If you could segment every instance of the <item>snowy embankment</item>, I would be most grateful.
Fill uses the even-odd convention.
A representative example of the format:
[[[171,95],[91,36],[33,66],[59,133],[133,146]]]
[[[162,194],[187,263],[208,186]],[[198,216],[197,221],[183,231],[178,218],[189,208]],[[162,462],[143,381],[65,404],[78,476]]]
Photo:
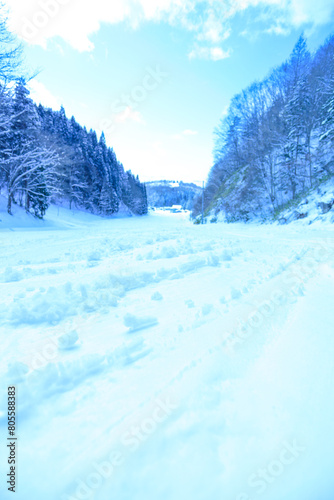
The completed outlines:
[[[83,214],[73,216],[62,208],[59,213],[49,212],[42,231],[22,223],[26,230],[11,227],[0,232],[1,245],[0,290],[1,365],[0,434],[6,443],[6,387],[15,384],[18,392],[18,465],[17,500],[143,499],[186,500],[256,499],[277,500],[331,500],[334,493],[333,467],[334,431],[333,379],[334,339],[332,332],[334,293],[334,233],[331,227],[270,226],[209,224],[195,227],[181,214],[107,220]],[[7,474],[7,449],[3,443],[0,449],[0,470]],[[0,474],[1,499],[12,498]]]
[[[332,177],[306,192],[297,196],[281,208],[277,208],[273,214],[273,208],[269,200],[261,204],[261,209],[254,207],[248,214],[249,221],[253,223],[263,224],[264,223],[273,223],[283,225],[287,224],[302,225],[309,225],[313,224],[320,225],[327,225],[334,224],[334,175]],[[206,222],[231,222],[231,214],[227,215],[222,209],[217,214],[217,209],[215,206],[206,217]],[[197,221],[201,222],[201,215],[198,215]],[[258,199],[254,198],[254,203],[258,204]],[[239,217],[234,214],[233,220]]]
[[[280,213],[278,217],[278,222],[281,224],[296,222],[303,225],[308,225],[314,223],[323,223],[327,224],[334,223],[334,176],[327,181],[310,191],[308,195],[297,201],[290,207]]]

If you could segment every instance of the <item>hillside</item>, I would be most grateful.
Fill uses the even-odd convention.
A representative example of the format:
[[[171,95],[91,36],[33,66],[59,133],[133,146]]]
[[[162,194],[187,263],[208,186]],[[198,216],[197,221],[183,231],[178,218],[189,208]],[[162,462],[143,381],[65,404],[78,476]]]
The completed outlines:
[[[317,186],[302,193],[294,200],[287,203],[278,209],[273,213],[268,205],[259,206],[258,199],[254,198],[253,209],[252,215],[247,214],[247,222],[266,223],[275,223],[281,225],[296,223],[303,225],[308,225],[316,223],[327,224],[334,224],[334,177],[331,178],[321,183]],[[229,215],[223,210],[219,210],[218,205],[205,212],[205,222],[223,222],[227,223],[236,222],[237,218]],[[200,222],[202,216],[198,216],[195,220]],[[232,184],[228,187],[232,190]]]
[[[314,53],[309,52],[305,38],[301,36],[288,60],[273,70],[263,81],[254,83],[232,99],[227,115],[216,130],[215,162],[210,172],[205,189],[205,212],[207,216],[217,217],[228,222],[258,220],[277,220],[285,210],[294,207],[311,195],[315,205],[321,201],[322,184],[330,180],[334,172],[334,34]],[[194,203],[193,218],[199,217],[203,201],[199,196]],[[323,215],[315,209],[315,217]],[[290,214],[289,218],[281,217],[287,221],[294,217]]]
[[[23,206],[27,212],[39,218],[43,218],[51,203],[62,204],[66,203],[69,208],[73,207],[103,216],[111,216],[126,207],[129,214],[143,215],[147,213],[147,202],[145,186],[130,171],[126,171],[117,158],[113,149],[107,146],[103,132],[99,138],[94,130],[88,130],[77,122],[74,117],[68,118],[63,107],[58,111],[36,105],[30,97],[25,80],[21,78],[11,88],[0,82],[0,190],[7,195],[7,210],[9,214],[13,213],[15,205]]]
[[[307,194],[300,197],[294,202],[289,204],[284,208],[275,214],[274,219],[278,221],[279,224],[284,224],[296,221],[306,225],[318,222],[327,223],[334,223],[334,176],[326,182],[321,183],[317,188],[310,190]]]
[[[201,193],[201,188],[196,185],[197,184],[163,180],[161,181],[154,181],[146,183],[147,197],[149,206],[158,208],[161,207],[169,207],[175,205],[181,205],[183,209],[192,210],[194,198]]]
[[[43,219],[36,217],[31,213],[27,213],[26,210],[18,205],[13,205],[12,214],[8,214],[7,209],[7,198],[0,194],[0,230],[11,231],[23,230],[28,231],[40,230],[70,229],[74,228],[81,229],[91,225],[96,225],[108,219],[122,219],[131,215],[128,208],[124,205],[120,206],[118,212],[109,217],[93,214],[86,210],[73,207],[70,210],[67,203],[50,204],[50,205]]]

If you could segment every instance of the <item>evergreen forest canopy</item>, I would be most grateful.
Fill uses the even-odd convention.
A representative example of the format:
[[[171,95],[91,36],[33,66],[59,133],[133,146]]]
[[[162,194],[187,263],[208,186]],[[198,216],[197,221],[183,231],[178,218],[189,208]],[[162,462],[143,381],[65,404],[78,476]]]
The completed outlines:
[[[6,19],[1,15],[0,24],[0,191],[7,196],[8,202],[7,206],[8,212],[12,213],[13,204],[18,204],[41,219],[45,214],[51,202],[59,203],[68,202],[70,208],[75,206],[97,214],[108,216],[118,212],[122,208],[136,215],[143,215],[147,213],[147,198],[145,186],[130,171],[126,172],[112,148],[107,147],[104,134],[98,139],[95,130],[88,131],[77,123],[74,117],[68,119],[62,106],[59,112],[35,104],[29,96],[25,79],[19,75],[21,48],[15,45],[15,41],[6,28]]]

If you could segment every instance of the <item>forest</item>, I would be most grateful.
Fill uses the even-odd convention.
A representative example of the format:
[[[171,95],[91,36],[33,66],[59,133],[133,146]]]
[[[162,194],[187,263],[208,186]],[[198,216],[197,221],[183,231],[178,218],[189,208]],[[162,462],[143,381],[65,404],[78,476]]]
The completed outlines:
[[[179,205],[186,210],[191,210],[193,205],[194,198],[201,193],[201,188],[193,183],[189,183],[161,180],[163,181],[155,181],[147,182],[146,184],[148,203],[150,207],[170,207],[174,205]]]
[[[288,60],[279,67],[273,69],[263,81],[255,82],[232,99],[228,112],[215,131],[216,139],[214,155],[214,164],[209,174],[205,189],[205,205],[206,215],[223,213],[227,221],[242,220],[246,221],[256,217],[265,219],[272,216],[334,175],[334,35],[330,36],[324,44],[314,53],[309,52],[305,36],[301,35]],[[194,203],[193,217],[197,217],[201,210],[201,196]]]
[[[71,208],[79,208],[99,215],[110,216],[122,210],[129,214],[142,215],[147,214],[147,202],[146,187],[129,171],[125,171],[123,165],[119,162],[113,149],[107,146],[104,133],[98,138],[96,132],[79,125],[74,117],[68,118],[63,107],[58,111],[35,104],[30,97],[26,77],[21,75],[21,67],[22,51],[6,28],[6,19],[0,19],[0,193],[7,197],[7,210],[11,215],[14,203],[24,207],[26,211],[42,219],[51,203],[66,204]]]

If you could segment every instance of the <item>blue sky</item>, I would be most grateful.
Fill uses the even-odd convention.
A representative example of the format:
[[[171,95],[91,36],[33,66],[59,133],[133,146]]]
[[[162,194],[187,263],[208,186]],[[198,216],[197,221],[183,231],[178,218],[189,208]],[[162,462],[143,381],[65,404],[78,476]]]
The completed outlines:
[[[142,180],[171,179],[190,181],[199,181],[206,178],[212,164],[213,132],[226,111],[232,96],[255,80],[262,79],[270,69],[287,59],[302,30],[308,36],[310,49],[315,49],[333,30],[334,0],[213,0],[207,1],[185,0],[94,0],[8,0],[10,27],[22,40],[25,47],[25,65],[29,71],[41,70],[31,85],[33,99],[56,109],[63,104],[69,117],[73,114],[79,123],[100,132],[104,129],[108,145],[112,146],[124,167],[139,175]]]

